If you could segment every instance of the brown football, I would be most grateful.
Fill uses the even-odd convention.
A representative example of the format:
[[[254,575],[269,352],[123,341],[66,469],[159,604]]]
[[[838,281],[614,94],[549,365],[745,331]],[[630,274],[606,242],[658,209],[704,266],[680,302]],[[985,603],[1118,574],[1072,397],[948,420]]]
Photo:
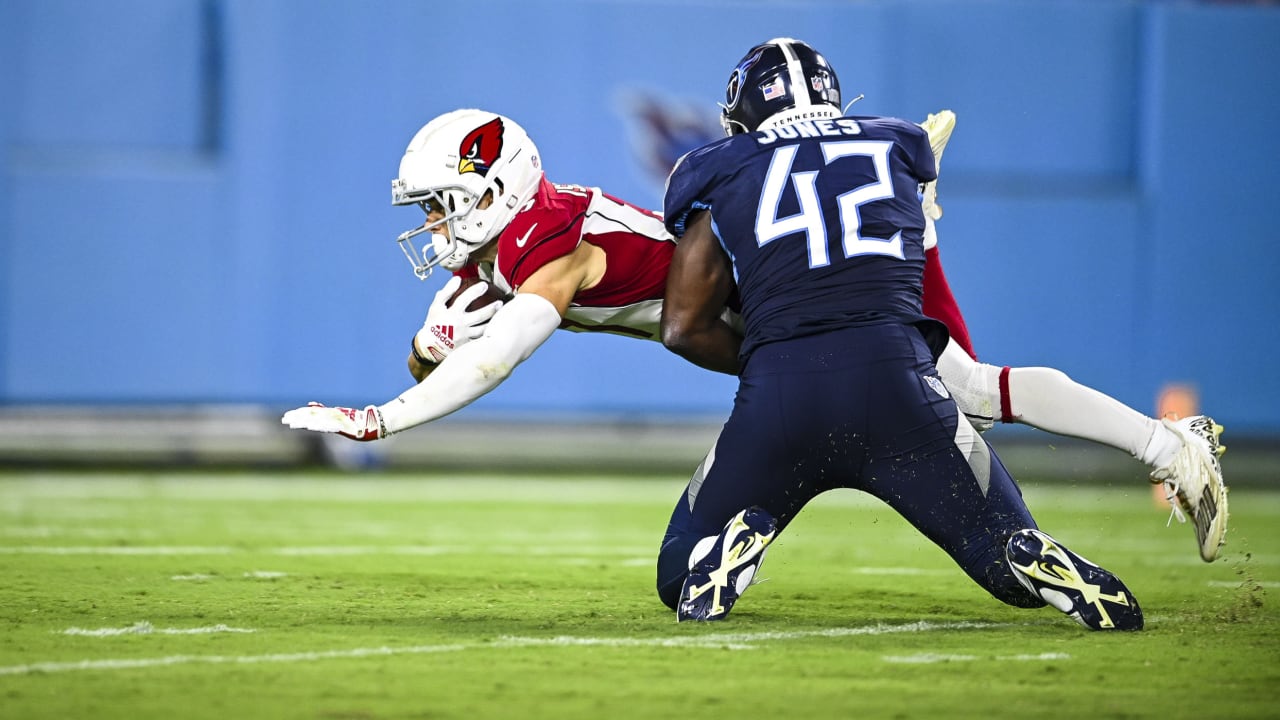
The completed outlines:
[[[488,286],[484,293],[470,303],[466,310],[471,311],[477,310],[495,302],[506,301],[509,297],[503,293],[492,283],[488,283]],[[477,283],[486,282],[478,278],[463,278],[460,287],[448,300],[448,304],[451,308],[458,296]]]

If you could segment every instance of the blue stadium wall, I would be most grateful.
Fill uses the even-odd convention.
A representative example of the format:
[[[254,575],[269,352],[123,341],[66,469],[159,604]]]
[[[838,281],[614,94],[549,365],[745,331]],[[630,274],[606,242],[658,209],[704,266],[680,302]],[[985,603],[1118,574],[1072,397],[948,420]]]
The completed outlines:
[[[551,180],[601,186],[640,205],[659,207],[664,173],[674,155],[711,132],[728,71],[748,46],[773,36],[797,36],[822,49],[840,73],[847,98],[864,93],[856,112],[919,118],[950,107],[960,119],[943,167],[942,257],[983,359],[997,364],[1054,366],[1145,411],[1166,382],[1192,383],[1213,413],[1239,431],[1280,432],[1280,380],[1270,361],[1280,356],[1280,334],[1262,313],[1280,306],[1280,250],[1274,230],[1279,184],[1280,8],[1228,3],[1021,0],[877,2],[560,1],[484,2],[241,0],[0,0],[0,404],[251,403],[283,408],[313,399],[348,404],[386,401],[404,388],[407,345],[442,277],[416,281],[393,239],[421,217],[389,204],[389,184],[408,139],[432,116],[457,107],[481,107],[514,116],[540,145]],[[558,333],[508,383],[464,413],[724,413],[731,403],[734,381],[689,367],[654,343]]]

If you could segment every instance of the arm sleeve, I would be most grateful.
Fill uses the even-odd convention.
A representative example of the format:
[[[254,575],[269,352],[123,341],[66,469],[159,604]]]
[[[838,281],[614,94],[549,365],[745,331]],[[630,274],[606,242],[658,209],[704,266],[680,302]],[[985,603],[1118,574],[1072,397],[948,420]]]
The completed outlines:
[[[927,132],[911,123],[907,123],[917,136],[915,155],[917,167],[916,171],[920,181],[925,183],[937,180],[938,175],[936,162]]]
[[[677,239],[683,237],[686,230],[686,223],[692,212],[699,210],[708,210],[711,206],[704,196],[709,182],[702,171],[705,164],[698,162],[706,153],[719,148],[720,142],[710,146],[692,151],[681,158],[674,167],[668,178],[664,195],[664,207],[663,216],[665,227]]]
[[[419,384],[407,390],[395,399],[379,407],[388,435],[440,418],[463,408],[499,385],[551,335],[561,322],[561,316],[547,299],[532,293],[521,293],[501,308],[491,321],[484,335],[458,348]]]

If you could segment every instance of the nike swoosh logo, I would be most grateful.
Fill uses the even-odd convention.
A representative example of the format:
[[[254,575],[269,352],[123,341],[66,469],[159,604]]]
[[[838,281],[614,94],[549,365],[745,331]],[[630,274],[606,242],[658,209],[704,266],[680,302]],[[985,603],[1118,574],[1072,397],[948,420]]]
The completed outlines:
[[[524,247],[529,239],[533,233],[535,228],[538,226],[536,222],[528,231],[525,235],[521,237],[516,240],[516,247]]]

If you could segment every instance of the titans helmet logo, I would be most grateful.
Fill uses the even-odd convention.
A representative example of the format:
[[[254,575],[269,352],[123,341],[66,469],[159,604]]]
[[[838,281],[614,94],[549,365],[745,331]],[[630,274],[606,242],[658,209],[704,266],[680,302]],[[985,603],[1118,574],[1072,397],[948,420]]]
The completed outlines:
[[[627,90],[620,97],[619,112],[630,126],[631,144],[636,157],[657,187],[661,189],[677,160],[690,151],[707,144],[723,136],[718,122],[704,112],[701,103],[683,102],[670,97],[653,94],[640,90]]]
[[[736,107],[740,98],[743,83],[749,70],[761,59],[765,49],[761,48],[744,59],[735,69],[732,73],[726,91],[726,103],[729,108]]]
[[[474,172],[486,177],[488,171],[501,155],[504,127],[501,118],[495,118],[489,122],[474,129],[464,138],[459,148],[460,161],[458,168],[459,173]]]

